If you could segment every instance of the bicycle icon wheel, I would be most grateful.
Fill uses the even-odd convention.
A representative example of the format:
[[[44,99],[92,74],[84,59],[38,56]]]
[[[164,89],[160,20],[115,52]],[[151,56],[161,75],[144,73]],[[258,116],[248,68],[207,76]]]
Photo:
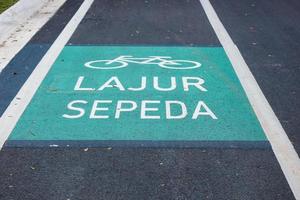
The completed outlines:
[[[96,60],[94,61],[90,61],[85,63],[84,65],[89,68],[98,69],[105,69],[103,70],[110,69],[117,69],[126,67],[128,64],[128,63],[121,61],[115,61],[111,62],[111,60]]]
[[[158,63],[159,66],[163,68],[172,69],[182,70],[189,69],[193,69],[198,68],[202,65],[200,63],[192,61],[184,60],[172,60],[172,62],[164,62]]]

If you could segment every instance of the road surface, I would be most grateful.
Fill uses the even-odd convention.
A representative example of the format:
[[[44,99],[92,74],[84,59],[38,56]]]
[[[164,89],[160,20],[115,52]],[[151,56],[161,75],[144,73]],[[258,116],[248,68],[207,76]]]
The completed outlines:
[[[299,193],[299,172],[292,169],[299,169],[300,138],[299,133],[299,74],[300,26],[297,22],[300,4],[296,0],[259,2],[252,0],[207,1],[187,0],[182,1],[166,0],[125,1],[95,0],[68,0],[57,12],[10,62],[0,74],[0,92],[1,134],[8,136],[0,152],[0,199],[71,199],[271,199],[295,199]]]

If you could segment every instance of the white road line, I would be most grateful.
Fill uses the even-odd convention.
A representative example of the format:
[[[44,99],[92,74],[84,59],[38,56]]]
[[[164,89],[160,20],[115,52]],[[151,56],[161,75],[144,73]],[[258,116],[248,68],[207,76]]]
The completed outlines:
[[[33,96],[46,75],[60,53],[72,35],[90,7],[94,0],[85,0],[75,14],[65,27],[48,51],[41,60],[35,69],[27,80],[22,87],[16,96],[12,101],[0,119],[0,150],[4,143],[13,129],[27,106],[30,102]]]
[[[272,109],[264,95],[237,47],[234,43],[221,22],[209,0],[200,0],[211,25],[216,33],[218,38],[227,54],[240,81],[255,112],[259,120],[270,143],[278,161],[293,192],[296,199],[300,199],[300,160],[293,146]]]

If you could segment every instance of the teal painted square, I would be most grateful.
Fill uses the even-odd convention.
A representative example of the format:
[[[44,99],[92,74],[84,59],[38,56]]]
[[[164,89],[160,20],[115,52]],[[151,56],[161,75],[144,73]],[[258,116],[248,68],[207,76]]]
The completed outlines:
[[[109,46],[66,46],[59,56],[44,80],[10,136],[8,140],[98,140],[105,141],[109,140],[160,141],[265,141],[266,137],[252,109],[237,77],[222,47],[143,47]],[[168,56],[172,60],[185,60],[202,64],[199,68],[178,70],[165,68],[154,64],[142,64],[128,62],[128,66],[117,69],[94,69],[84,66],[88,61],[101,60],[110,60],[121,55],[128,55],[138,58],[149,58],[149,56]],[[180,119],[167,119],[166,115],[165,102],[173,100],[182,101],[187,108],[187,117]],[[126,91],[121,91],[116,85],[101,91],[75,91],[74,87],[80,76],[84,77],[80,88],[98,88],[112,76],[116,76]],[[96,113],[110,116],[106,119],[90,119],[89,116],[94,100],[108,100],[113,103],[102,105],[107,107],[108,111],[99,111]],[[157,115],[161,119],[141,119],[141,101],[152,100],[160,101],[160,104],[151,104],[151,107],[156,107],[160,110],[156,112],[146,112],[150,115]],[[201,85],[208,91],[204,92],[192,86],[189,91],[183,91],[182,77],[197,77],[206,81]],[[130,112],[122,112],[119,119],[115,119],[116,105],[119,100],[128,100],[136,102],[137,108]],[[215,115],[218,119],[214,119],[210,116],[201,116],[196,119],[191,119],[198,101],[203,101]],[[80,100],[88,103],[76,105],[85,112],[81,118],[71,119],[63,117],[64,114],[75,115],[78,111],[68,109],[66,105],[75,100]],[[168,87],[170,83],[170,77],[175,77],[176,83],[176,89],[169,91],[158,91],[153,88],[153,77],[158,77],[160,87]],[[146,88],[141,91],[130,91],[126,88],[139,87],[142,76],[146,77]],[[173,106],[171,110],[173,115],[181,114],[180,106]],[[121,62],[110,66],[116,66],[125,64]],[[186,63],[192,67],[194,63]],[[93,63],[98,68],[100,64]],[[172,67],[176,65],[166,64]]]

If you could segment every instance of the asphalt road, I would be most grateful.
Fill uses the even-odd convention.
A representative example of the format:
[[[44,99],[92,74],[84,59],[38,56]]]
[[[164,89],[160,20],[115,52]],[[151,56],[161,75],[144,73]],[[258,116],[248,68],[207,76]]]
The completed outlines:
[[[269,144],[262,145],[232,147],[223,145],[188,148],[161,146],[143,148],[139,147],[80,147],[56,148],[29,146],[24,147],[4,146],[0,153],[0,199],[20,199],[24,200],[45,199],[183,199],[294,199],[291,191]],[[252,72],[298,152],[300,147],[299,136],[299,100],[299,71],[300,61],[297,53],[300,47],[299,38],[300,27],[296,20],[299,15],[300,2],[289,0],[288,4],[275,0],[265,2],[231,0],[227,1],[211,0],[213,5],[222,22],[243,55]],[[199,2],[195,0],[176,1],[172,0],[122,1],[96,0],[66,45],[71,46],[115,45],[144,46],[222,47],[219,42]],[[82,2],[78,0],[69,0],[13,59],[0,75],[0,112],[3,113],[11,101],[55,39],[74,14]]]
[[[300,117],[300,103],[299,99],[300,91],[300,59],[298,53],[300,49],[299,35],[300,33],[300,26],[296,19],[300,17],[299,9],[300,3],[295,0],[289,0],[284,2],[277,0],[265,1],[263,2],[251,0],[242,1],[238,3],[234,0],[226,1],[212,0],[211,2],[230,35],[239,48],[243,56],[269,102],[285,130],[299,155],[300,152],[300,135],[299,133],[300,125],[299,121]]]

